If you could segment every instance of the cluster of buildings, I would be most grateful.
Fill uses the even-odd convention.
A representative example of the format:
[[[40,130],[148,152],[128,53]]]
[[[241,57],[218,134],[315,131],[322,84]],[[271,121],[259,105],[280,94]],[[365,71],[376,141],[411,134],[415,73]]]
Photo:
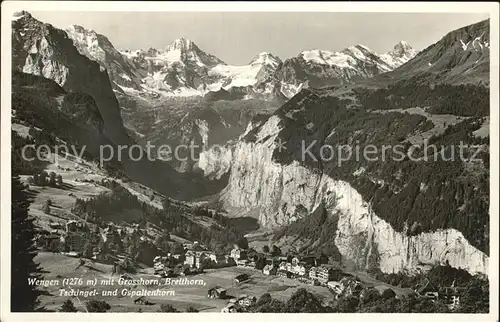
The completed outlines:
[[[337,280],[330,280],[326,282],[326,286],[331,290],[335,298],[346,297],[353,296],[358,297],[365,288],[365,286],[358,280],[352,276],[344,276]]]
[[[257,298],[255,296],[251,296],[243,294],[235,298],[230,299],[228,305],[221,309],[221,313],[231,313],[244,312],[249,306],[253,305],[257,302]]]
[[[51,251],[62,251],[71,253],[75,252],[78,253],[82,251],[86,241],[85,237],[87,236],[89,229],[85,223],[81,221],[69,220],[64,224],[53,222],[49,223],[50,231],[41,231],[36,241],[38,247]]]
[[[415,289],[415,293],[419,296],[433,300],[441,300],[446,303],[451,310],[457,308],[460,304],[460,295],[465,291],[466,287],[458,287],[454,285],[454,281],[451,286],[447,287],[437,287],[432,284],[426,277]]]
[[[230,262],[227,255],[215,254],[214,252],[205,250],[203,251],[196,251],[188,250],[185,254],[185,259],[184,264],[188,265],[192,267],[195,267],[199,269],[211,267],[219,267],[226,266]]]
[[[184,244],[183,247],[184,251],[181,253],[169,253],[165,256],[156,256],[153,261],[153,265],[156,275],[165,275],[171,270],[176,270],[180,267],[184,268],[184,273],[190,272],[191,273],[201,272],[206,268],[214,268],[235,265],[231,259],[230,255],[217,254],[212,251],[210,251],[204,246],[195,241],[191,244]]]
[[[245,312],[247,308],[253,305],[257,302],[257,298],[254,296],[242,294],[237,297],[231,298],[228,302],[226,306],[221,309],[221,313],[230,313]],[[213,299],[225,299],[228,297],[226,289],[219,286],[216,286],[209,289],[207,293],[207,297]],[[242,274],[235,278],[238,279],[245,279],[243,275],[247,274]]]
[[[146,238],[137,224],[117,225],[113,223],[108,223],[103,229],[97,229],[97,227],[88,224],[86,220],[69,220],[65,223],[55,222],[50,222],[49,225],[50,230],[40,230],[36,240],[36,246],[48,251],[65,253],[72,256],[81,256],[90,242],[91,247],[91,257],[95,260],[99,260],[105,262],[115,262],[118,255],[118,250],[109,246],[123,241],[123,236],[128,235],[137,237],[140,241],[144,241]]]
[[[302,256],[304,257],[295,256],[290,260],[285,257],[280,257],[267,259],[267,263],[262,271],[264,275],[277,275],[288,278],[292,278],[300,280],[302,282],[317,285],[327,286],[328,281],[339,280],[341,276],[345,275],[340,269],[339,265],[331,265],[319,262],[317,258],[313,256]]]

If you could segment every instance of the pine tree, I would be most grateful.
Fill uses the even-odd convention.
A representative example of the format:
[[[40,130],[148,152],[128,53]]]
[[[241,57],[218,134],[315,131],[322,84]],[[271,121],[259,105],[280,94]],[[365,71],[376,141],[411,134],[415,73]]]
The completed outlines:
[[[64,302],[59,311],[62,312],[78,312],[78,311],[71,300],[69,299]]]
[[[39,185],[41,186],[45,186],[47,184],[47,180],[48,174],[46,171],[42,171],[39,175]]]
[[[33,312],[39,304],[38,297],[41,293],[35,285],[29,285],[27,280],[35,278],[41,279],[41,270],[38,265],[34,263],[33,259],[36,255],[36,250],[33,239],[34,239],[35,229],[33,222],[34,219],[28,217],[28,213],[29,203],[24,186],[17,175],[12,175],[12,220],[11,224],[12,230],[12,238],[11,279],[11,311],[16,312]]]
[[[91,259],[93,256],[93,247],[91,242],[89,241],[87,241],[84,246],[83,249],[82,255],[83,257]]]
[[[56,174],[54,172],[50,172],[49,177],[49,185],[53,187],[57,186],[56,185]]]
[[[85,304],[88,312],[104,312],[108,311],[111,307],[110,306],[107,302],[103,301],[95,300],[90,300]]]
[[[51,203],[47,202],[42,206],[42,211],[46,214],[50,214],[51,210],[50,204]]]

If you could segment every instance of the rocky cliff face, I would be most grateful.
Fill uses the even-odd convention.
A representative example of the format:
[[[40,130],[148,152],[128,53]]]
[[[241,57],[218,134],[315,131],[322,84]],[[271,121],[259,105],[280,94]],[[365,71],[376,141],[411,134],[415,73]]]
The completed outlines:
[[[75,46],[73,41],[65,31],[55,28],[51,25],[38,21],[27,12],[23,11],[14,15],[12,19],[12,65],[14,70],[29,74],[42,76],[55,82],[71,95],[67,96],[66,100],[78,100],[82,98],[92,98],[92,106],[96,106],[103,121],[103,134],[93,142],[93,146],[106,145],[110,143],[128,148],[136,143],[129,137],[123,124],[120,112],[120,108],[114,92],[106,69],[97,62],[81,54]],[[210,189],[220,189],[205,186],[196,175],[180,175],[167,163],[157,160],[151,161],[147,156],[133,161],[127,149],[121,154],[121,160],[117,160],[129,178],[133,180],[149,186],[167,195],[185,198],[213,193]],[[170,186],[164,183],[170,181]],[[115,152],[115,159],[119,158]]]
[[[81,54],[98,63],[107,70],[111,83],[114,89],[123,92],[122,87],[129,88],[136,90],[141,90],[141,79],[145,73],[139,69],[130,61],[114,48],[114,47],[107,37],[96,32],[77,25],[72,25],[65,30],[69,37],[73,40],[73,44]]]
[[[92,96],[104,121],[104,132],[114,142],[130,142],[122,123],[118,103],[111,87],[108,74],[98,63],[90,60],[86,57],[81,55],[74,46],[72,41],[64,31],[55,28],[51,25],[43,23],[35,19],[28,12],[20,12],[12,20],[12,60],[13,68],[28,74],[40,75],[53,80],[67,91],[85,93]]]
[[[479,161],[471,172],[470,165],[460,161],[438,163],[393,162],[386,160],[382,163],[367,162],[363,158],[344,163],[341,169],[330,162],[300,160],[299,143],[315,140],[327,145],[348,144],[398,144],[413,135],[439,126],[431,118],[430,123],[418,116],[405,113],[387,114],[384,118],[374,114],[372,110],[387,108],[385,104],[375,104],[373,100],[360,101],[359,88],[351,90],[342,86],[334,86],[320,90],[302,90],[267,119],[250,124],[238,143],[218,152],[210,150],[203,153],[200,167],[207,176],[217,178],[229,172],[228,184],[220,197],[228,209],[239,208],[252,213],[258,213],[260,225],[271,229],[284,227],[313,213],[321,204],[332,218],[338,217],[337,229],[332,231],[335,245],[343,257],[352,260],[361,268],[379,267],[385,273],[399,272],[414,273],[428,266],[448,264],[475,273],[488,273],[489,226],[488,171],[487,162]],[[460,43],[460,37],[446,37],[420,55],[444,53],[439,60],[459,57],[447,61],[454,68],[446,73],[460,75],[470,62],[467,57],[478,54],[485,59],[489,56],[483,46],[468,55],[456,50]],[[471,117],[454,127],[448,126],[446,133],[435,138],[446,145],[457,144],[457,133],[462,138],[470,138],[481,122],[481,118]],[[421,97],[428,97],[433,88],[424,78],[405,80],[416,88],[420,86]],[[413,101],[401,100],[403,110],[412,106]],[[440,106],[438,99],[428,101],[429,106]],[[448,93],[461,88],[448,84]],[[416,63],[412,60],[400,68],[404,69]],[[480,183],[477,179],[480,172],[486,180]],[[393,95],[390,90],[382,93],[384,97]],[[349,103],[350,99],[361,103],[355,106]],[[483,30],[476,26],[465,30]],[[479,71],[475,70],[476,76],[485,77]],[[294,236],[306,240],[308,236]],[[488,151],[488,142],[483,142]],[[485,161],[490,158],[486,152]]]
[[[35,122],[37,127],[52,133],[69,144],[75,144],[80,147],[85,146],[85,151],[90,154],[97,155],[99,150],[98,143],[106,139],[103,135],[104,124],[98,108],[93,98],[87,94],[81,93],[67,92],[52,80],[36,75],[24,73],[14,70],[12,77],[12,104],[13,114],[18,119],[28,123]]]
[[[343,257],[356,261],[359,267],[367,268],[376,264],[384,273],[403,272],[414,273],[425,265],[444,264],[448,262],[451,266],[465,269],[472,273],[488,273],[488,256],[469,244],[460,231],[453,229],[447,229],[410,236],[395,230],[372,210],[370,205],[348,182],[336,180],[321,172],[305,168],[294,161],[290,164],[279,164],[273,160],[273,152],[277,148],[275,140],[280,130],[280,120],[278,116],[272,116],[257,132],[255,142],[239,142],[232,153],[227,151],[223,153],[225,160],[217,159],[215,155],[207,156],[202,166],[206,172],[214,175],[222,173],[227,169],[228,158],[232,155],[232,163],[228,185],[221,196],[227,206],[251,209],[260,209],[259,222],[266,227],[279,227],[298,220],[303,212],[297,210],[304,208],[311,212],[322,202],[330,214],[339,214],[338,228],[335,234],[335,243]]]
[[[324,50],[317,50],[303,51],[296,57],[291,58],[284,61],[277,70],[274,76],[275,84],[286,97],[290,98],[303,88],[310,87],[317,88],[322,86],[356,82],[356,81],[368,78],[391,71],[408,61],[416,55],[417,51],[411,48],[411,46],[404,42],[400,42],[395,46],[393,50],[385,54],[378,54],[363,45],[358,45],[349,47],[340,52],[332,52]]]

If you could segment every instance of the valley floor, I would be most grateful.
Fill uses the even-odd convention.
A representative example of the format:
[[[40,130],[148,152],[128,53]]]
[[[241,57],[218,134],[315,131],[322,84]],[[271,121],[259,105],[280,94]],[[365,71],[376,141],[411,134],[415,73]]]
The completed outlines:
[[[207,297],[207,291],[214,286],[219,286],[227,289],[228,298],[233,298],[245,295],[260,297],[263,293],[270,293],[273,299],[285,301],[300,288],[304,288],[326,301],[333,300],[333,294],[325,287],[305,284],[293,279],[277,276],[266,276],[261,271],[247,268],[233,267],[206,270],[201,274],[185,277],[189,280],[196,280],[199,285],[164,285],[166,279],[153,274],[153,268],[144,268],[131,277],[135,280],[142,280],[158,281],[159,285],[148,285],[126,286],[117,284],[120,275],[112,274],[112,265],[88,261],[82,266],[79,259],[61,254],[45,252],[40,252],[34,260],[41,265],[44,272],[43,277],[46,281],[57,280],[59,285],[55,285],[44,288],[47,294],[41,296],[41,305],[50,310],[58,310],[69,297],[80,312],[85,312],[84,302],[91,299],[105,300],[111,307],[110,312],[136,312],[140,309],[144,312],[156,312],[162,304],[169,304],[180,311],[184,311],[189,307],[195,308],[201,312],[220,312],[228,303],[229,299],[211,299]],[[89,298],[60,296],[60,288],[69,289],[69,286],[62,286],[63,280],[67,278],[79,278],[83,279],[83,285],[70,287],[84,291],[96,289],[98,295]],[[176,294],[169,294],[165,296],[145,296],[153,305],[144,305],[133,303],[137,297],[120,296],[124,288],[136,291],[143,289],[172,291]],[[359,277],[364,284],[380,289],[391,288],[399,295],[408,295],[412,290],[399,288],[386,284],[359,272],[348,272]],[[244,273],[250,275],[248,282],[235,283],[233,278]],[[118,296],[102,296],[102,291],[111,291],[118,289]],[[114,280],[116,285],[101,285],[101,282],[110,279]],[[97,285],[86,285],[87,280],[97,280]],[[170,279],[173,280],[183,280],[184,276]]]

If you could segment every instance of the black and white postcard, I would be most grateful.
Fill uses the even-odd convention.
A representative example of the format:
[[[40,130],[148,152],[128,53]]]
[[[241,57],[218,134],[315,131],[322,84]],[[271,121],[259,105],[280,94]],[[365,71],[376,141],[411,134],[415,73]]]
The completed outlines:
[[[1,212],[2,268],[1,321],[84,321],[126,319],[194,319],[207,312],[203,319],[254,319],[249,313],[279,313],[294,319],[310,319],[313,312],[315,319],[396,319],[431,320],[498,321],[498,3],[459,3],[207,2],[33,2],[9,1],[2,3]],[[258,315],[273,321],[281,316]]]

